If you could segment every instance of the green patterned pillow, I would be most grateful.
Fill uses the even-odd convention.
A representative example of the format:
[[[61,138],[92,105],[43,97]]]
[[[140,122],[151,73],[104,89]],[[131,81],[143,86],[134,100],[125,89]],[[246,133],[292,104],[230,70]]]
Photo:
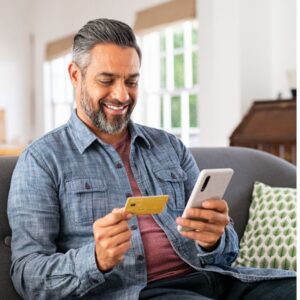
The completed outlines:
[[[263,268],[271,268],[291,270],[296,270],[296,189],[288,188],[271,187],[259,182],[255,182],[249,213],[249,219],[243,236],[240,243],[240,252],[238,257],[233,266],[241,266]]]

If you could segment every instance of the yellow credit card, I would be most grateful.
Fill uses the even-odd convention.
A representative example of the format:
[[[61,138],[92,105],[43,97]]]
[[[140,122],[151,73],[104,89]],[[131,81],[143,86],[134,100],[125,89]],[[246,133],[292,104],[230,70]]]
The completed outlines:
[[[170,196],[166,195],[158,195],[156,196],[149,196],[131,197],[127,198],[127,201],[125,207],[125,211],[128,212],[132,213],[136,215],[157,214],[161,213],[163,210]]]

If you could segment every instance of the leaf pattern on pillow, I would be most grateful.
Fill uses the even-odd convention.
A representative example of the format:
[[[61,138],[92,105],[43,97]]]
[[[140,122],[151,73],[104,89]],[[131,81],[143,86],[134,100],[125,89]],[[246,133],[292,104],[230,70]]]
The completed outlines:
[[[240,243],[240,250],[238,258],[233,264],[234,267],[241,266],[250,267],[283,269],[296,271],[296,228],[297,224],[296,215],[296,189],[290,188],[272,187],[260,182],[255,182],[253,190],[252,199],[249,211],[249,219],[243,236]]]

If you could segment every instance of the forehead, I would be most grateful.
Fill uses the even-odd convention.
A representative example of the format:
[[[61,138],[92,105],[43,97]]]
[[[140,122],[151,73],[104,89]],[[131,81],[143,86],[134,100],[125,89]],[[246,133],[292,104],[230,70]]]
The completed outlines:
[[[140,64],[139,57],[135,49],[131,47],[121,47],[114,44],[98,44],[91,50],[90,63],[88,67],[88,72],[97,72],[95,73],[104,72],[108,72],[121,75],[127,75],[139,72]]]

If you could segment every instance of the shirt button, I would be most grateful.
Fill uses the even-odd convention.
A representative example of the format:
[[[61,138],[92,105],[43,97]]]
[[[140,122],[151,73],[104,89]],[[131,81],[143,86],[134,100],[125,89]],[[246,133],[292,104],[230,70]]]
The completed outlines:
[[[122,168],[122,164],[121,163],[117,163],[115,166],[116,169],[118,169]]]
[[[138,228],[137,225],[132,225],[131,228],[131,230],[136,230]]]
[[[173,178],[174,180],[178,178],[177,177],[174,173],[171,173],[172,180]]]
[[[11,247],[11,236],[7,236],[4,238],[4,242],[5,246],[10,247]]]
[[[143,261],[144,260],[144,256],[142,255],[137,255],[137,260],[139,261]]]

